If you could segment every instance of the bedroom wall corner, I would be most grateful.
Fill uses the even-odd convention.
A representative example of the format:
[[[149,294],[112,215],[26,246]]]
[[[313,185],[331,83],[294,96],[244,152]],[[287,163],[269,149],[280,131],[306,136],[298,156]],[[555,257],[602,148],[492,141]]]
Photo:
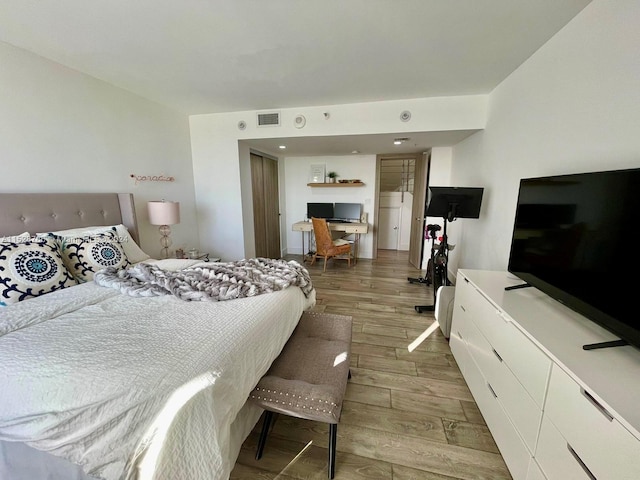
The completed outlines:
[[[172,227],[173,248],[198,246],[194,185],[187,116],[99,80],[5,43],[0,42],[0,156],[3,160],[3,173],[0,177],[0,192],[129,192],[134,194],[142,248],[153,257],[160,254],[158,227],[149,225],[146,202],[162,198],[181,202],[181,223]],[[174,182],[136,182],[130,174],[146,176],[161,175],[176,177]]]

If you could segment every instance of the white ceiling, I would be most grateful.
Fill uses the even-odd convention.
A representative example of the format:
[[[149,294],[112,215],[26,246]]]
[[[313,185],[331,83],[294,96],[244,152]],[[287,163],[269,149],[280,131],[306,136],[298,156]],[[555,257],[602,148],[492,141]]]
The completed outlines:
[[[396,134],[380,134],[304,137],[255,139],[243,141],[252,148],[264,153],[280,156],[298,157],[303,156],[334,156],[354,154],[402,154],[422,152],[434,147],[455,145],[470,135],[476,132],[476,130],[461,130],[457,131],[431,132],[404,132]],[[394,145],[394,140],[398,138],[408,139],[398,145]],[[282,145],[286,146],[285,150],[278,148]]]
[[[577,14],[591,0],[17,0],[0,0],[0,40],[27,50],[188,114],[314,106],[454,95],[487,94]]]

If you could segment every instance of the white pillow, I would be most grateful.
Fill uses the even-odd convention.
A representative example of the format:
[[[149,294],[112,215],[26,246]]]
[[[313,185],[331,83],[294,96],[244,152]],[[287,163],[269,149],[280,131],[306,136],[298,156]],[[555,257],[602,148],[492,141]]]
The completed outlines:
[[[121,243],[115,227],[112,227],[111,231],[100,233],[92,233],[88,235],[59,235],[51,234],[45,238],[55,239],[59,246],[62,259],[66,267],[79,283],[84,283],[93,279],[95,273],[108,267],[119,269],[126,268],[131,264]]]
[[[59,247],[53,238],[42,238],[20,242],[0,242],[0,306],[5,306],[78,284],[65,266],[61,257]]]
[[[83,227],[51,232],[38,233],[37,236],[45,236],[50,233],[59,236],[76,236],[81,237],[87,235],[98,234],[110,231],[115,227],[117,236],[129,261],[133,264],[152,258],[142,250],[133,239],[124,224],[112,226],[99,226]]]

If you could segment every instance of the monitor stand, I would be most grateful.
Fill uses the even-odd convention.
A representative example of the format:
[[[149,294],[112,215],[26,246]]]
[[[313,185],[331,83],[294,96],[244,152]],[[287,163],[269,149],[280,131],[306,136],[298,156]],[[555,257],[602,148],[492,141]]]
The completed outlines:
[[[609,341],[583,345],[583,350],[590,350],[606,348],[622,346],[628,345],[627,341],[620,339],[621,340]]]

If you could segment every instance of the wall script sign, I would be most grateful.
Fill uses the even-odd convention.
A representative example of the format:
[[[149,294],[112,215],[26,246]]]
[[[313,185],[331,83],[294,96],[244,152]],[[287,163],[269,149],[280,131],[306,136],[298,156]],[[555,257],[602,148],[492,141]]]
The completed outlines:
[[[130,177],[134,179],[136,184],[143,182],[172,182],[176,180],[173,176],[157,175],[142,175],[130,174]]]

